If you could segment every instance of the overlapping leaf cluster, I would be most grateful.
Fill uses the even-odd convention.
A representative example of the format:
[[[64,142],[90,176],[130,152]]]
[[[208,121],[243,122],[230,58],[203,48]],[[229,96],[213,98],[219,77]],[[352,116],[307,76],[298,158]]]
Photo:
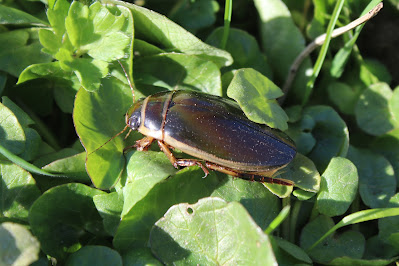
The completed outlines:
[[[305,90],[313,65],[307,58],[299,69],[282,107],[276,100],[283,96],[282,88],[292,63],[305,46],[305,36],[312,39],[325,32],[336,1],[314,0],[314,16],[309,20],[294,1],[254,0],[255,8],[234,0],[233,13],[240,15],[256,11],[260,18],[250,17],[259,27],[258,36],[253,36],[243,29],[230,28],[226,46],[221,48],[224,29],[216,26],[220,3],[214,0],[180,1],[173,6],[149,1],[145,4],[169,16],[164,16],[143,7],[114,0],[106,0],[88,5],[84,1],[50,0],[48,9],[29,1],[30,14],[20,10],[20,6],[0,5],[0,92],[2,99],[0,106],[0,243],[0,264],[28,265],[34,262],[45,265],[49,256],[66,265],[88,264],[92,265],[183,264],[209,265],[214,264],[254,265],[289,264],[390,264],[399,254],[398,229],[399,133],[399,89],[390,89],[391,76],[383,64],[362,57],[355,43],[363,27],[344,35],[331,46],[309,104],[304,105]],[[112,139],[124,126],[124,114],[132,103],[132,94],[125,75],[133,82],[136,99],[164,90],[194,90],[235,99],[250,120],[285,131],[296,142],[298,155],[279,177],[295,181],[294,187],[249,182],[213,172],[204,179],[202,169],[194,167],[177,170],[156,146],[145,152],[123,150],[142,136],[133,132],[126,141],[123,134]],[[351,0],[346,2],[338,24],[346,24],[380,2]],[[283,205],[290,205],[292,211],[282,210]],[[360,223],[378,219],[378,223]],[[345,226],[359,224],[348,230]]]

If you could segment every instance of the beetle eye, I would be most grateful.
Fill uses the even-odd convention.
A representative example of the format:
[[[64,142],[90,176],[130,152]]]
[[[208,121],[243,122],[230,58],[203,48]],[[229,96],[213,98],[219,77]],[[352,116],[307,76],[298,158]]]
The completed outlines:
[[[141,113],[139,111],[135,111],[130,117],[128,121],[128,123],[129,127],[133,130],[137,130],[139,127],[141,123]]]

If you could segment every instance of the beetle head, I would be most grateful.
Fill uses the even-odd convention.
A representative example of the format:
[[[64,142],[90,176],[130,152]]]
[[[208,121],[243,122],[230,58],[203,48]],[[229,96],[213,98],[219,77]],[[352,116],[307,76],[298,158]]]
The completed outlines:
[[[142,100],[138,100],[134,105],[130,107],[125,116],[125,121],[127,126],[131,128],[131,130],[137,130],[139,127],[141,123],[141,111],[143,102]]]

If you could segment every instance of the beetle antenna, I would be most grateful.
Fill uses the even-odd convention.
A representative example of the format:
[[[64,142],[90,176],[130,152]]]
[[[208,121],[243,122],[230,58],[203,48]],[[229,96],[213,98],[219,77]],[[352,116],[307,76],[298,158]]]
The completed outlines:
[[[133,97],[133,105],[135,102],[135,96],[132,84],[128,75],[123,65],[120,60],[117,60],[120,65],[121,66],[126,77],[132,93]]]
[[[114,139],[120,135],[124,132],[125,132],[128,127],[128,125],[126,125],[123,129],[123,130],[118,133],[108,140],[103,144],[97,148],[93,151],[88,154],[87,156],[88,156],[93,153],[100,149],[101,148]]]

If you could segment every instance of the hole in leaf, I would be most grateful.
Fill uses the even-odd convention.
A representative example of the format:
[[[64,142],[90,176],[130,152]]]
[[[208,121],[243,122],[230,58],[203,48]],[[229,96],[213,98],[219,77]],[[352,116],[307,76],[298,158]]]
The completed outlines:
[[[188,214],[191,214],[195,211],[190,207],[188,207],[187,210],[186,210]]]

